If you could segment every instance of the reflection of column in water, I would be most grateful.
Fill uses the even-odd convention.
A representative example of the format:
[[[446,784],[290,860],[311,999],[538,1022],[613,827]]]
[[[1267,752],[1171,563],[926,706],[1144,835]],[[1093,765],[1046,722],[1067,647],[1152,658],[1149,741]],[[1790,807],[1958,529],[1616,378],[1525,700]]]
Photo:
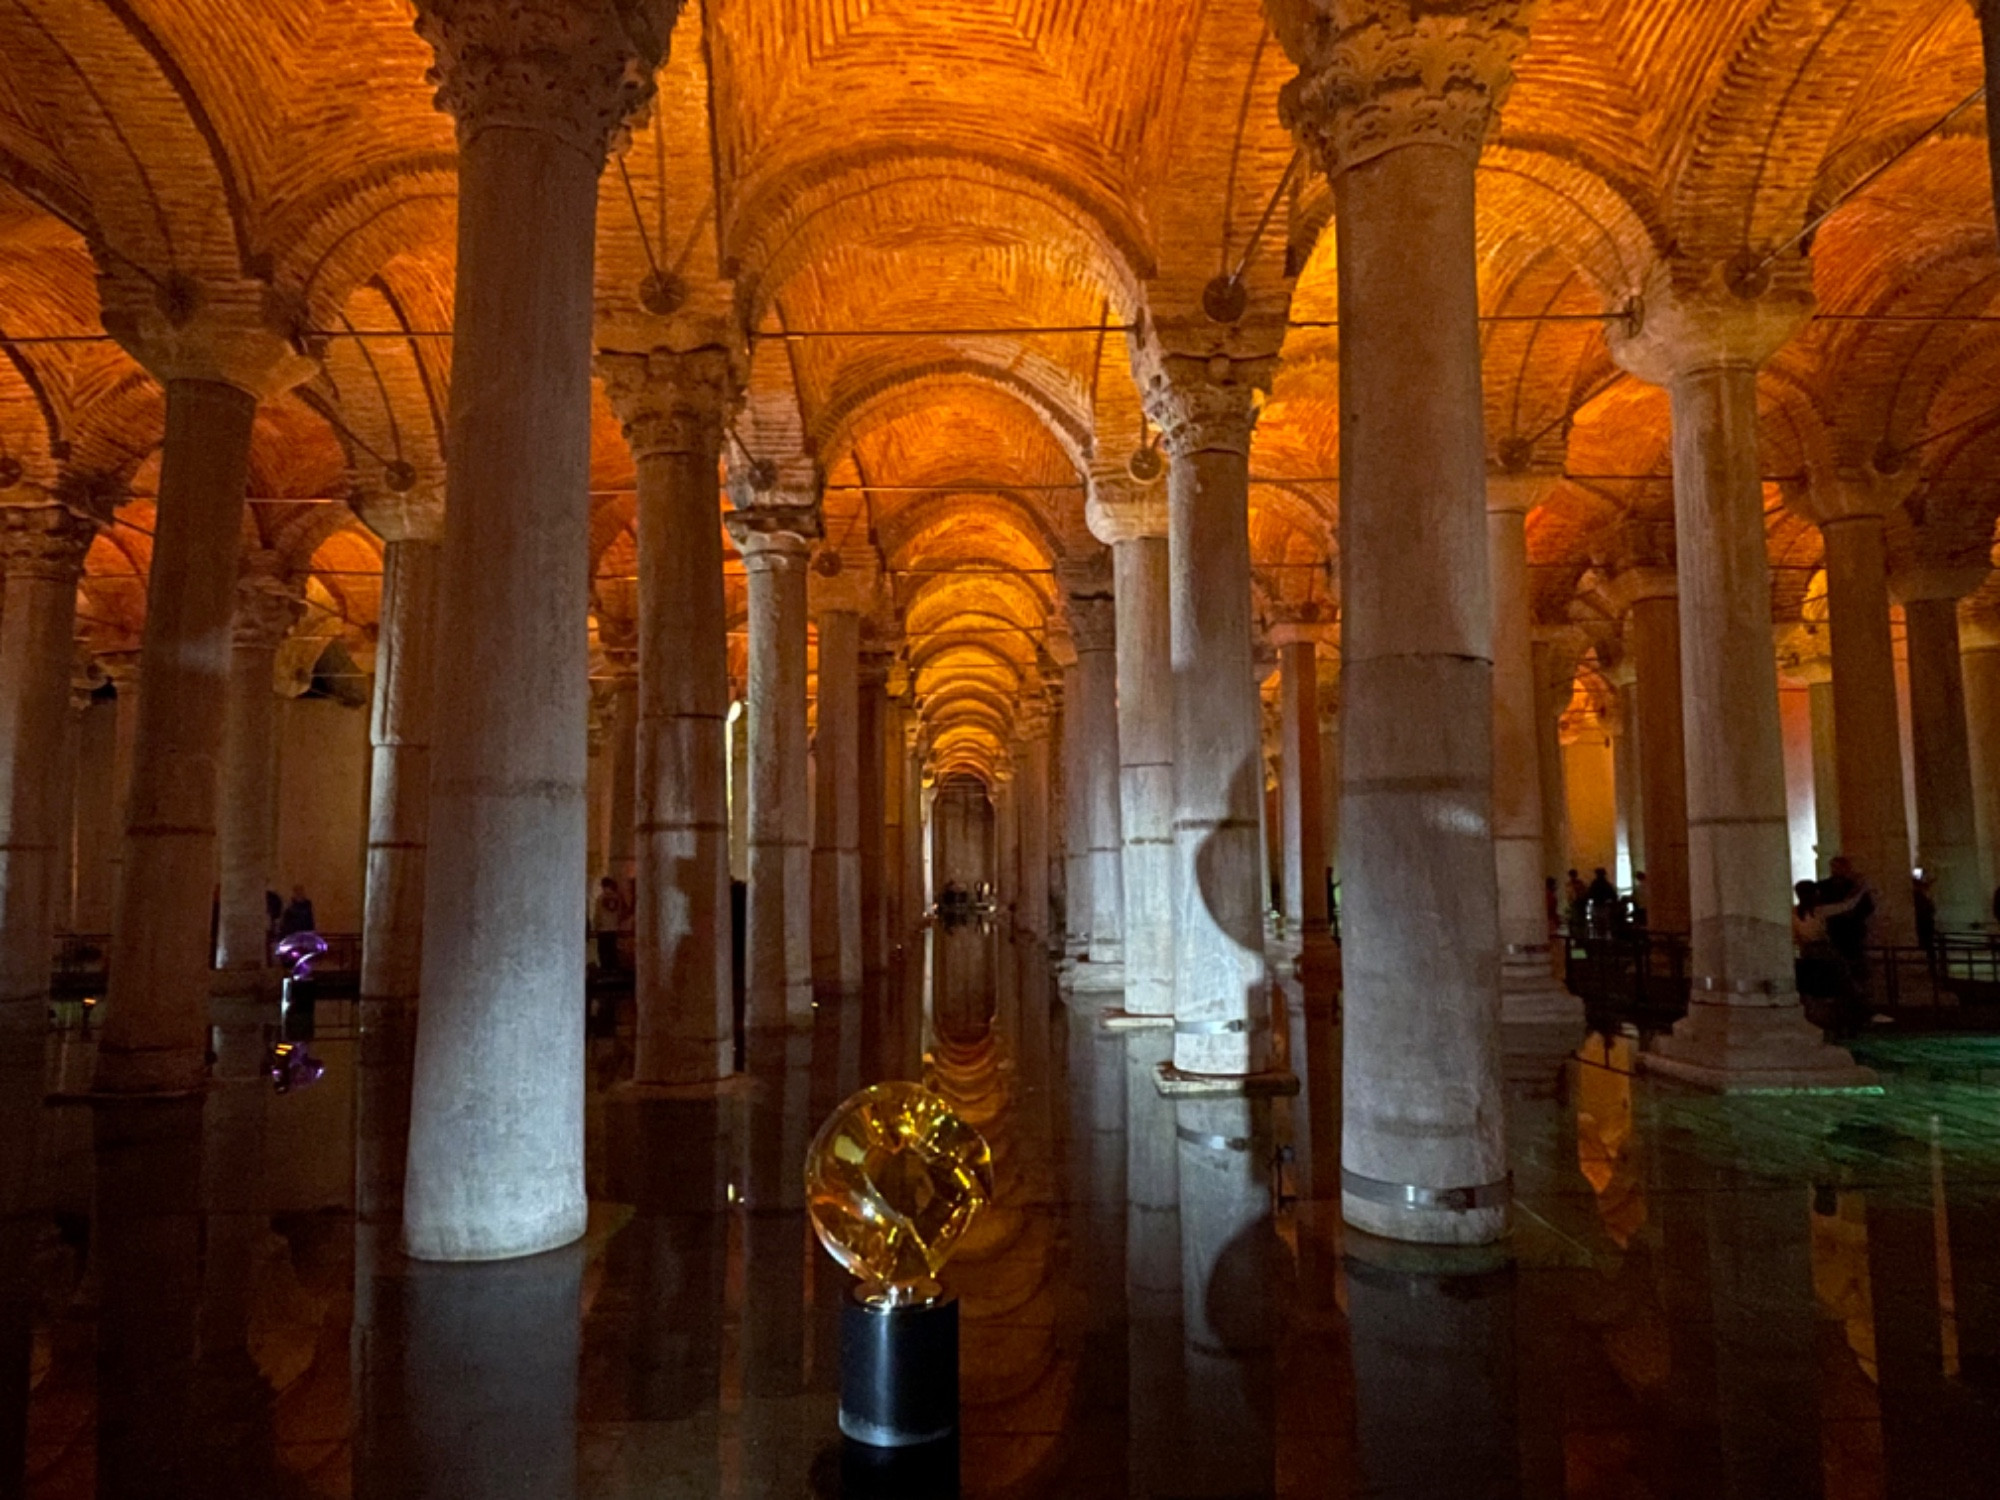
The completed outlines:
[[[1126,1273],[1129,1443],[1128,1466],[1130,1495],[1141,1498],[1173,1493],[1179,1478],[1175,1442],[1184,1429],[1180,1219],[1178,1201],[1179,1147],[1175,1131],[1175,1107],[1156,1088],[1157,1068],[1172,1055],[1170,1029],[1124,1032],[1126,1080]]]
[[[259,1263],[270,1232],[265,1115],[272,1096],[263,1071],[265,1044],[261,1025],[219,1024],[212,1031],[216,1056],[203,1121],[204,1178],[203,1183],[204,1236],[194,1439],[202,1455],[197,1465],[215,1494],[270,1492],[276,1477],[271,1426],[273,1393],[249,1350],[250,1327]]]
[[[374,1311],[369,1337],[358,1343],[361,1411],[354,1451],[355,1500],[502,1500],[531,1495],[538,1500],[574,1500],[578,1492],[576,1412],[577,1407],[580,1297],[586,1251],[578,1244],[516,1260],[463,1264],[404,1262],[376,1266],[370,1279]]]
[[[1270,1106],[1267,1101],[1238,1098],[1180,1100],[1175,1107],[1179,1178],[1186,1405],[1190,1426],[1198,1418],[1202,1431],[1190,1434],[1180,1455],[1178,1495],[1238,1495],[1269,1493],[1274,1485],[1273,1365],[1278,1303],[1290,1274],[1288,1254],[1276,1235],[1272,1214]]]
[[[1291,1195],[1305,1201],[1332,1201],[1336,1208],[1339,1195],[1340,1096],[1341,1072],[1338,1024],[1331,996],[1313,992],[1296,977],[1279,981],[1287,1067],[1299,1081],[1299,1092],[1282,1111],[1280,1120],[1290,1128],[1285,1143],[1292,1153],[1284,1189]]]
[[[1813,1286],[1819,1313],[1817,1345],[1820,1450],[1826,1500],[1880,1500],[1886,1491],[1875,1321],[1871,1288],[1866,1195],[1823,1185],[1814,1188],[1809,1222]]]
[[[1365,1491],[1467,1500],[1512,1500],[1522,1492],[1516,1435],[1513,1271],[1500,1255],[1473,1251],[1413,1251],[1349,1230],[1346,1264],[1361,1470]]]
[[[202,1096],[151,1102],[97,1101],[92,1108],[96,1184],[92,1254],[100,1295],[97,1349],[97,1493],[102,1500],[176,1500],[196,1494],[189,1444],[200,1293]]]
[[[1085,1206],[1083,1283],[1091,1290],[1086,1302],[1087,1327],[1097,1331],[1114,1331],[1125,1317],[1126,1087],[1124,1048],[1120,1035],[1102,1030],[1097,1024],[1098,1007],[1066,1006],[1076,1061],[1072,1069],[1072,1094],[1085,1093],[1086,1135],[1071,1138],[1073,1157],[1086,1156],[1079,1195],[1071,1200]]]
[[[42,1105],[45,1035],[31,1027],[18,1034],[0,1033],[0,1494],[18,1493],[24,1484],[36,1286],[34,1271],[35,1251],[46,1209],[33,1192],[37,1132]]]

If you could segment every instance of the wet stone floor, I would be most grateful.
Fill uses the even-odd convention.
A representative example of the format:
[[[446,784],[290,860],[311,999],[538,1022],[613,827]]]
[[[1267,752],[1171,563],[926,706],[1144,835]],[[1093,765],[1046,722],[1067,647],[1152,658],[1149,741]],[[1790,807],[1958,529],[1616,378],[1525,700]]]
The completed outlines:
[[[592,1041],[588,1131],[592,1221],[583,1243],[525,1261],[449,1268],[402,1261],[393,1224],[356,1222],[356,1139],[379,1154],[397,1139],[399,1115],[338,1007],[321,1016],[322,1082],[282,1096],[244,1067],[200,1100],[142,1106],[63,1101],[66,1082],[88,1075],[88,1038],[59,1033],[45,1065],[55,1096],[7,1164],[36,1210],[0,1226],[0,1495],[530,1500],[953,1494],[949,1452],[884,1470],[843,1449],[836,1425],[837,1317],[847,1283],[806,1226],[800,1164],[817,1123],[865,1081],[924,1076],[990,1139],[998,1191],[945,1274],[962,1308],[962,1426],[956,1480],[966,1496],[1804,1498],[2000,1496],[2000,1039],[1875,1043],[1879,1091],[1714,1098],[1633,1076],[1631,1044],[1535,1030],[1508,1038],[1516,1226],[1506,1253],[1439,1255],[1344,1233],[1336,1207],[1339,1032],[1329,1010],[1281,989],[1279,1023],[1302,1093],[1261,1107],[1171,1105],[1151,1085],[1164,1034],[1101,1030],[1096,996],[1062,1003],[1040,954],[972,927],[938,932],[863,996],[820,1004],[814,1031],[753,1044],[747,1074],[717,1094],[669,1099],[618,1088],[628,1042]]]

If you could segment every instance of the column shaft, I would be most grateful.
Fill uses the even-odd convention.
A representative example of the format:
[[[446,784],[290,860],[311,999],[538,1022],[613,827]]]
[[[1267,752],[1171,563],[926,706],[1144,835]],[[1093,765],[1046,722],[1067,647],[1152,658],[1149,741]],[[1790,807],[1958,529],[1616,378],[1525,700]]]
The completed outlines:
[[[1017,923],[1025,932],[1044,939],[1048,934],[1050,896],[1048,880],[1049,838],[1048,736],[1045,730],[1019,741],[1016,754],[1019,833],[1019,888]]]
[[[887,695],[886,689],[879,705],[880,722],[874,750],[882,769],[882,870],[879,878],[882,909],[883,964],[886,968],[891,955],[905,943],[914,920],[906,904],[907,891],[904,830],[908,760],[905,748],[904,723],[905,709],[900,699]]]
[[[122,792],[118,782],[116,753],[119,700],[98,698],[84,711],[80,727],[75,815],[75,895],[70,921],[73,932],[107,935],[112,921],[114,874],[122,825],[118,815]]]
[[[781,533],[755,540],[741,536],[749,591],[749,826],[746,961],[747,1026],[757,1030],[810,1025],[812,1009],[811,847],[805,834],[808,809],[806,639],[806,565],[809,544],[804,538]]]
[[[239,582],[233,631],[218,802],[218,930],[214,964],[223,973],[217,985],[238,993],[257,988],[268,963],[269,925],[267,895],[278,882],[278,704],[274,680],[277,647],[296,617],[297,606],[276,581],[248,574]]]
[[[812,982],[846,991],[858,990],[862,981],[862,921],[860,885],[859,616],[849,610],[827,610],[818,615],[817,725],[814,746],[815,787],[814,808],[815,839],[812,854]]]
[[[886,962],[884,904],[885,791],[883,722],[886,702],[886,663],[877,657],[863,663],[857,698],[857,769],[859,783],[855,799],[858,817],[856,866],[859,888],[861,967],[864,974],[880,973]]]
[[[1883,519],[1866,513],[1823,525],[1825,538],[1842,849],[1876,888],[1876,908],[1870,934],[1872,941],[1904,944],[1914,941],[1908,826],[1904,797],[1893,650],[1891,641]]]
[[[108,991],[97,1059],[96,1088],[113,1092],[176,1092],[198,1087],[205,1072],[210,910],[216,858],[217,771],[226,712],[231,616],[256,399],[246,390],[217,381],[174,379],[167,383],[167,416],[140,672],[144,684],[135,730]]]
[[[1838,769],[1832,680],[1830,673],[1822,679],[1812,682],[1808,687],[1816,832],[1816,866],[1819,876],[1826,876],[1832,858],[1839,853],[1841,846]]]
[[[891,751],[903,757],[903,819],[902,824],[903,870],[903,942],[913,943],[915,931],[925,916],[926,894],[923,855],[923,759],[917,748],[917,712],[913,702],[903,708],[902,740]]]
[[[1465,708],[1493,703],[1491,583],[1487,551],[1472,154],[1447,145],[1410,144],[1363,161],[1335,178],[1342,319],[1343,827],[1345,1008],[1343,1214],[1351,1224],[1399,1239],[1479,1243],[1498,1237],[1507,1222],[1499,1037],[1499,942],[1491,792],[1494,715]],[[1457,1211],[1399,1203],[1402,1186],[1478,1191],[1476,1204]]]
[[[1174,862],[1173,673],[1169,584],[1169,544],[1164,534],[1117,540],[1113,545],[1116,604],[1118,744],[1120,758],[1125,1009],[1134,1014],[1166,1016],[1173,1013],[1174,961]]]
[[[1169,436],[1169,555],[1175,775],[1175,1066],[1191,1073],[1246,1075],[1268,1068],[1270,1041],[1263,935],[1263,875],[1259,802],[1263,788],[1260,708],[1253,665],[1248,517],[1248,388],[1240,413]]]
[[[565,1244],[583,1232],[584,971],[576,952],[585,889],[589,569],[589,463],[596,161],[553,133],[510,128],[461,131],[450,445],[438,619],[452,623],[438,638],[424,944],[405,1206],[405,1247],[419,1259],[474,1260],[523,1255]]]
[[[5,575],[4,609],[0,609],[0,1048],[12,1057],[21,1043],[37,1048],[46,1024],[52,934],[57,914],[57,854],[62,757],[68,724],[77,581],[93,528],[54,506],[0,510],[0,563]]]
[[[1091,620],[1077,632],[1079,701],[1073,705],[1082,739],[1085,815],[1088,844],[1088,959],[1092,965],[1121,965],[1124,958],[1124,911],[1121,797],[1121,758],[1118,705],[1118,670],[1115,636],[1115,606],[1109,598],[1073,602],[1073,608],[1089,612]]]
[[[1281,811],[1283,858],[1282,885],[1287,923],[1308,939],[1324,934],[1327,926],[1326,889],[1321,797],[1320,734],[1317,689],[1317,650],[1313,640],[1297,640],[1280,645],[1282,750]]]
[[[1634,660],[1642,818],[1645,834],[1648,926],[1659,932],[1687,932],[1690,924],[1688,846],[1688,791],[1682,687],[1681,614],[1677,595],[1657,594],[1634,601],[1631,618],[1631,643]]]
[[[359,1012],[359,1102],[356,1131],[356,1213],[365,1222],[393,1222],[400,1217],[409,1121],[411,1074],[422,967],[426,853],[429,839],[430,768],[440,548],[435,539],[391,539],[384,548],[383,590],[371,720],[372,755]]]
[[[1939,929],[1960,930],[1976,926],[1984,919],[1990,890],[1981,883],[1976,840],[1976,823],[1956,599],[1947,597],[1908,599],[1904,605],[1908,641],[1919,860],[1932,885]]]
[[[636,1083],[686,1084],[728,1077],[734,1058],[725,735],[729,696],[718,477],[720,425],[679,423],[678,443],[638,454],[639,656],[637,785],[634,808],[638,882],[635,933],[637,1034],[633,1077]]]
[[[1965,698],[1976,832],[1980,862],[1981,893],[1990,896],[2000,884],[2000,631],[1968,622],[1961,636],[1961,668]],[[1982,912],[1982,919],[1994,917],[1990,908]]]
[[[1089,742],[1091,717],[1087,709],[1082,655],[1079,651],[1074,661],[1064,667],[1062,674],[1061,745],[1062,753],[1060,794],[1064,907],[1064,951],[1070,958],[1088,958],[1094,902],[1092,888],[1092,754]]]
[[[636,836],[637,822],[639,703],[638,681],[625,652],[614,652],[614,669],[619,673],[611,679],[611,709],[607,751],[609,781],[605,871],[618,881],[622,895],[632,898],[637,870]]]

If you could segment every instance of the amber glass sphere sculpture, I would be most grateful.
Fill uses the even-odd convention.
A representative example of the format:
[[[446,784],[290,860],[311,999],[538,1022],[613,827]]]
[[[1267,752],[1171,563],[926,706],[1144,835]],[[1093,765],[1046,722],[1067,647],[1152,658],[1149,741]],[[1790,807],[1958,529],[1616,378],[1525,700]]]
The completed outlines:
[[[922,1303],[940,1295],[935,1277],[992,1191],[991,1157],[985,1141],[975,1129],[954,1114],[943,1099],[917,1083],[898,1081],[866,1087],[839,1106],[814,1138],[805,1166],[808,1212],[816,1233],[832,1257],[864,1283],[863,1296],[896,1304]]]

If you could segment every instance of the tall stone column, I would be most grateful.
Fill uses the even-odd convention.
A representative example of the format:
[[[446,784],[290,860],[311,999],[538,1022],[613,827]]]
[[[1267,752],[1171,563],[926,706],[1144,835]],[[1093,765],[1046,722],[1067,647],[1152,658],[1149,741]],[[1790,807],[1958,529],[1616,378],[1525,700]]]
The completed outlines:
[[[1866,472],[1817,477],[1808,494],[1788,497],[1819,525],[1824,539],[1842,849],[1875,888],[1875,910],[1870,933],[1872,941],[1907,945],[1915,940],[1908,820],[1906,811],[1886,563],[1885,515],[1909,484]]]
[[[1175,1068],[1186,1073],[1241,1078],[1269,1070],[1270,1023],[1263,937],[1264,874],[1260,804],[1263,788],[1261,712],[1253,661],[1248,515],[1248,452],[1259,391],[1271,378],[1268,359],[1194,358],[1164,347],[1143,352],[1142,394],[1168,454],[1169,582],[1175,777],[1175,959],[1174,966]]]
[[[905,749],[903,696],[895,681],[886,681],[874,751],[881,766],[883,827],[881,832],[882,868],[879,878],[882,909],[883,964],[886,968],[892,955],[905,943],[916,918],[906,903],[907,888],[904,829],[908,759]],[[891,679],[904,675],[900,668],[891,667]]]
[[[902,860],[904,925],[902,940],[914,944],[914,932],[926,915],[926,894],[923,855],[923,782],[924,758],[921,746],[921,719],[913,697],[904,707],[900,734],[903,774]]]
[[[637,875],[634,1084],[706,1084],[730,1075],[734,1064],[731,925],[729,897],[726,732],[729,697],[719,466],[724,424],[739,383],[729,350],[711,345],[686,352],[658,349],[646,354],[600,354],[597,363],[607,396],[619,417],[636,464],[639,601],[636,785],[633,806]]]
[[[354,502],[362,520],[384,541],[382,602],[375,657],[367,859],[358,1017],[356,1140],[356,1215],[365,1224],[394,1224],[400,1219],[409,1127],[411,1081],[423,956],[425,872],[428,845],[434,672],[439,624],[437,610],[443,518],[441,486],[432,483],[403,493],[364,494]]]
[[[1611,331],[1612,354],[1633,374],[1666,387],[1671,397],[1688,818],[1693,994],[1688,1017],[1646,1057],[1650,1065],[1703,1085],[1721,1087],[1835,1080],[1856,1075],[1850,1058],[1824,1043],[1801,1015],[1794,986],[1788,825],[1757,431],[1756,370],[1810,312],[1809,266],[1789,259],[1770,267],[1771,289],[1730,279],[1724,268],[1677,260],[1658,264],[1649,274],[1635,319]]]
[[[600,613],[600,643],[609,668],[606,746],[607,795],[605,869],[628,899],[633,896],[637,872],[637,812],[640,698],[638,669],[639,633],[635,623]]]
[[[1333,694],[1337,693],[1337,685],[1323,684],[1320,699],[1320,756],[1321,762],[1323,849],[1333,885],[1337,887],[1340,877],[1340,788],[1341,784],[1340,715]],[[1337,923],[1338,912],[1333,907],[1338,892],[1329,892],[1329,921]]]
[[[887,697],[888,653],[874,647],[861,652],[857,704],[857,756],[858,870],[862,974],[880,973],[886,964],[884,895],[885,881],[885,811],[884,725]]]
[[[1990,894],[2000,882],[2000,621],[1960,611],[1960,651],[1972,778],[1975,830],[1978,842],[1982,891]]]
[[[56,503],[14,503],[0,504],[0,575],[4,575],[4,608],[0,608],[0,1049],[39,1048],[45,1029],[56,893],[60,766],[69,707],[77,584],[95,528],[93,522]],[[14,1076],[0,1064],[0,1076]]]
[[[1167,497],[1163,485],[1135,483],[1122,478],[1094,478],[1085,515],[1094,535],[1112,549],[1116,619],[1116,697],[1119,761],[1124,1009],[1128,1017],[1155,1017],[1163,1025],[1173,1012],[1174,954],[1174,728]]]
[[[748,866],[749,736],[748,704],[739,690],[734,700],[728,726],[728,744],[730,789],[730,874],[732,880],[747,881]]]
[[[1050,836],[1060,838],[1062,878],[1063,954],[1072,963],[1088,959],[1093,910],[1090,799],[1092,754],[1089,744],[1089,716],[1084,706],[1083,667],[1068,614],[1052,624],[1048,637],[1048,652],[1062,671],[1058,722],[1061,764],[1051,804],[1061,815]]]
[[[217,993],[249,997],[269,988],[269,920],[266,897],[277,884],[278,796],[278,702],[274,682],[277,649],[302,614],[303,599],[278,553],[264,549],[247,555],[240,564],[231,637],[229,679],[218,793],[219,904],[215,960]]]
[[[1320,714],[1318,703],[1318,641],[1326,626],[1309,623],[1279,623],[1271,630],[1280,655],[1280,833],[1284,914],[1288,925],[1309,946],[1327,939],[1328,924],[1322,795]]]
[[[1076,724],[1080,780],[1073,793],[1081,809],[1080,828],[1086,842],[1087,963],[1075,969],[1074,986],[1085,991],[1120,990],[1124,985],[1124,905],[1116,623],[1111,558],[1105,554],[1092,562],[1069,567],[1065,581],[1072,639],[1076,652],[1075,695],[1066,699],[1066,721]]]
[[[117,815],[120,793],[116,775],[117,699],[98,698],[84,712],[80,726],[75,811],[75,889],[69,925],[77,933],[106,934],[111,927],[112,882],[120,823]]]
[[[211,900],[215,877],[218,777],[228,693],[229,647],[253,423],[258,403],[309,376],[313,366],[297,354],[271,287],[257,281],[186,286],[171,321],[153,284],[124,276],[103,278],[105,327],[165,386],[167,411],[139,675],[144,684],[136,719],[108,985],[93,1086],[105,1093],[178,1093],[199,1087],[206,1071]]]
[[[1568,864],[1567,795],[1560,739],[1560,722],[1573,690],[1574,664],[1553,640],[1538,634],[1532,645],[1532,659],[1535,678],[1537,758],[1541,781],[1545,875],[1561,878]]]
[[[458,201],[453,363],[439,617],[453,625],[438,638],[424,944],[404,1222],[406,1250],[420,1259],[487,1261],[565,1245],[583,1232],[584,970],[576,951],[585,888],[589,574],[589,468],[596,192],[608,145],[648,97],[675,7],[594,0],[422,0],[416,25],[435,51],[439,102],[458,122]]]
[[[1641,812],[1645,833],[1648,927],[1659,932],[1686,933],[1689,929],[1688,806],[1680,644],[1682,632],[1676,574],[1665,566],[1640,565],[1621,573],[1619,581],[1629,601],[1628,644],[1634,672]]]
[[[821,528],[817,501],[810,499],[752,501],[746,496],[732,496],[738,508],[726,521],[745,563],[749,596],[749,830],[745,973],[747,1027],[755,1031],[810,1026],[812,1013],[812,850],[806,836],[809,797],[807,756],[806,569]]]
[[[847,607],[815,610],[818,637],[817,720],[814,744],[814,841],[812,853],[812,976],[814,984],[847,993],[858,991],[863,979],[860,849],[859,613]]]
[[[1984,583],[1986,567],[1965,568],[1925,567],[1900,571],[1891,582],[1904,609],[1908,649],[1914,779],[1916,796],[1918,862],[1930,882],[1939,930],[1960,931],[1978,926],[1988,916],[1992,890],[1981,881],[1957,603]]]
[[[1512,6],[1491,6],[1442,36],[1428,29],[1418,6],[1382,3],[1345,31],[1313,30],[1280,108],[1334,184],[1341,307],[1343,699],[1344,1055],[1342,1211],[1349,1224],[1393,1239],[1480,1244],[1503,1234],[1509,1213],[1499,1032],[1500,957],[1493,833],[1493,628],[1479,347],[1474,171],[1481,143],[1526,33]]]
[[[1556,482],[1551,476],[1510,472],[1489,474],[1486,483],[1486,526],[1492,601],[1493,702],[1493,828],[1501,952],[1502,1017],[1509,1022],[1568,1022],[1580,1016],[1579,1004],[1555,981],[1550,964],[1544,870],[1542,788],[1537,739],[1532,606],[1526,540],[1526,519]]]
[[[1642,772],[1638,741],[1636,675],[1628,652],[1603,672],[1616,693],[1615,713],[1607,728],[1612,736],[1616,838],[1627,855],[1627,866],[1636,887],[1637,875],[1646,870],[1643,802],[1640,791]]]
[[[1044,703],[1032,699],[1021,706],[1015,720],[1017,739],[1014,751],[1019,821],[1019,892],[1016,921],[1018,928],[1039,939],[1048,936],[1049,910],[1049,714]]]
[[[1019,841],[1018,807],[1012,773],[1003,770],[997,773],[991,790],[994,824],[994,880],[996,905],[1002,911],[1009,909],[1018,897]]]
[[[1838,785],[1837,756],[1831,659],[1823,651],[1818,656],[1801,660],[1797,672],[1807,684],[1815,817],[1815,849],[1817,874],[1826,876],[1831,860],[1841,848]]]

